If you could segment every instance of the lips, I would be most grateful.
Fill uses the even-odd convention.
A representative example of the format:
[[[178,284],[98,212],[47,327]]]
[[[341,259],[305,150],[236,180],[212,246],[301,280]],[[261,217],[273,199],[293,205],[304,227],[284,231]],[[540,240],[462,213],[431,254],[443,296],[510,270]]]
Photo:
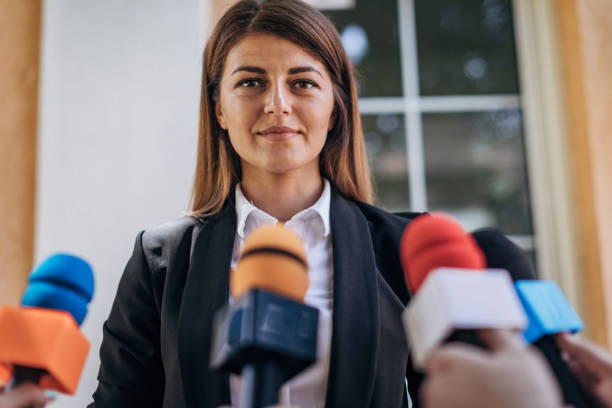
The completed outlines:
[[[290,127],[284,126],[272,126],[257,132],[257,134],[263,136],[267,139],[272,140],[285,140],[295,136],[300,132],[298,130]]]

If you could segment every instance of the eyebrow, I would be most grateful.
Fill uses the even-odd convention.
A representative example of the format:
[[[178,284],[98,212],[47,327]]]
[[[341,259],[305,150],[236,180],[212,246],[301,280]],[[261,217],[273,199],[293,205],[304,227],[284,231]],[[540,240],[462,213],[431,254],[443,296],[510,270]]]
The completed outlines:
[[[323,76],[318,70],[311,66],[302,66],[298,67],[291,68],[287,71],[291,75],[307,72],[314,72],[323,78]],[[240,66],[231,73],[231,75],[243,71],[255,73],[260,74],[266,74],[265,69],[259,67],[253,66]]]

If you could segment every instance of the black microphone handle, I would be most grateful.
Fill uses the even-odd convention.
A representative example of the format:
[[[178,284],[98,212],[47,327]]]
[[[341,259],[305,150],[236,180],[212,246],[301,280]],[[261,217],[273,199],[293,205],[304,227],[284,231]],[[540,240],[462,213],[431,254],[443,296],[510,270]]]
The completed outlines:
[[[479,348],[488,349],[488,348],[480,339],[477,334],[476,329],[455,329],[444,341],[444,343],[457,342],[468,344],[479,347]]]
[[[16,387],[21,384],[29,382],[38,385],[40,379],[47,371],[43,369],[15,365],[11,385],[12,388]]]
[[[603,405],[583,389],[566,362],[561,358],[561,352],[554,339],[553,335],[545,335],[533,344],[545,357],[557,380],[562,392],[565,404],[573,406],[575,408],[603,408]]]
[[[273,360],[262,360],[254,363],[245,365],[242,370],[242,385],[241,408],[262,408],[278,405],[280,387],[288,377],[287,373],[282,368],[280,364]]]

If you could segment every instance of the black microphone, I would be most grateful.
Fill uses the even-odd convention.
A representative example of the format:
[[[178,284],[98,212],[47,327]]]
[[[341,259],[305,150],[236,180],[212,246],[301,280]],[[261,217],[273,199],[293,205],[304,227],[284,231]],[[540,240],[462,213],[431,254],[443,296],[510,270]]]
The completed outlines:
[[[507,270],[515,283],[515,287],[529,320],[529,325],[524,334],[525,339],[532,344],[543,354],[554,374],[561,389],[565,403],[576,408],[591,407],[598,407],[602,405],[583,390],[567,364],[563,359],[554,337],[555,333],[566,331],[576,331],[582,329],[582,323],[554,282],[538,281],[536,276],[522,251],[500,231],[490,228],[476,230],[472,235],[485,255],[487,266],[491,268],[501,268]]]
[[[230,287],[235,301],[226,305],[216,313],[213,325],[213,338],[210,364],[212,368],[236,374],[242,374],[243,385],[240,408],[257,408],[277,405],[280,386],[311,365],[316,359],[318,320],[318,310],[302,303],[308,284],[306,255],[299,237],[289,229],[276,225],[267,225],[257,229],[246,240],[236,268],[231,274]]]

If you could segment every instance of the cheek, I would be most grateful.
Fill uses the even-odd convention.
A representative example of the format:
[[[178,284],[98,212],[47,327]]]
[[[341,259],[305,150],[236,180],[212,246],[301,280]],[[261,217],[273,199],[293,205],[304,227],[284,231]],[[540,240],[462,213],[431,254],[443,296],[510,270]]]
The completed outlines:
[[[323,129],[327,132],[329,123],[333,120],[332,116],[333,114],[334,106],[333,99],[331,102],[327,100],[316,100],[307,107],[304,112],[310,119],[311,123],[315,125],[317,129]]]
[[[230,102],[222,105],[224,114],[225,121],[229,130],[233,130],[237,132],[244,131],[249,129],[254,115],[254,108],[253,103],[244,102],[239,100],[234,100]]]

